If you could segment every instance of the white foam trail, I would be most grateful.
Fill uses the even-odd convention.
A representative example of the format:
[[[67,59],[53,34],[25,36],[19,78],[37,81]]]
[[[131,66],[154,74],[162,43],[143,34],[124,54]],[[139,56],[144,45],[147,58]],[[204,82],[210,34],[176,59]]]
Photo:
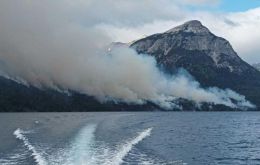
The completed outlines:
[[[135,145],[136,145],[140,142],[147,137],[151,135],[152,128],[149,128],[143,131],[144,132],[139,133],[139,135],[131,140],[122,145],[118,151],[114,156],[111,161],[106,163],[106,164],[113,165],[119,165],[123,163],[123,159],[125,158]]]
[[[22,140],[24,144],[24,146],[26,146],[28,150],[32,152],[32,155],[35,161],[38,165],[47,165],[46,161],[44,159],[39,152],[37,152],[34,146],[30,144],[29,140],[28,140],[24,134],[24,131],[19,128],[15,130],[13,134],[15,135],[17,139]]]
[[[87,165],[85,164],[92,165],[93,163],[93,161],[95,161],[93,153],[93,146],[95,142],[94,139],[95,138],[94,133],[96,129],[96,125],[95,124],[91,124],[86,127],[83,128],[77,135],[72,144],[73,145],[71,149],[70,154],[71,157],[67,163],[64,163],[70,165],[70,164],[77,165]],[[86,162],[87,159],[87,164]]]
[[[149,128],[141,132],[135,137],[126,142],[119,146],[117,150],[112,150],[108,148],[104,145],[100,144],[96,141],[95,140],[95,135],[96,125],[94,124],[90,124],[83,128],[77,135],[73,141],[71,147],[57,154],[58,155],[62,155],[63,161],[59,158],[58,162],[57,160],[57,156],[55,156],[56,160],[57,163],[54,163],[53,157],[50,163],[50,164],[54,165],[58,164],[69,165],[119,165],[123,163],[123,160],[126,155],[132,150],[133,146],[137,145],[140,142],[151,134],[152,128]],[[65,161],[63,160],[66,159]]]
[[[96,142],[95,139],[95,133],[97,125],[95,124],[89,124],[81,129],[76,135],[75,137],[67,147],[59,150],[59,151],[47,159],[49,165],[96,165],[98,160],[98,156],[96,153],[97,147],[95,146]]]

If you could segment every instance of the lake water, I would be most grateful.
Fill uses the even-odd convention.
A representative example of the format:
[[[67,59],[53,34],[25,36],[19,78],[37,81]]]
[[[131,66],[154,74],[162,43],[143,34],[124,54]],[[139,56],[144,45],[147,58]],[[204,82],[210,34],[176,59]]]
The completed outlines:
[[[181,165],[185,164],[192,165],[220,165],[260,164],[260,113],[256,112],[110,112],[87,113],[0,113],[0,165],[94,165],[134,165],[138,164],[149,165],[171,165]]]

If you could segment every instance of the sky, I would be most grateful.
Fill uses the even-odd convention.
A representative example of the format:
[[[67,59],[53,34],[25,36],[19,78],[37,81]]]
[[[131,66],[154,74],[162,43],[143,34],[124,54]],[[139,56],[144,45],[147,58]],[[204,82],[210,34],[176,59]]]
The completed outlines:
[[[238,12],[245,11],[250,9],[259,7],[260,5],[260,0],[222,0],[217,8],[222,11],[231,12]]]
[[[207,3],[193,6],[195,5],[193,4],[188,4],[188,6],[187,7],[192,10],[203,10],[214,11],[231,12],[238,12],[245,11],[250,9],[259,7],[260,5],[260,0],[217,0],[219,1],[215,1],[213,4]]]

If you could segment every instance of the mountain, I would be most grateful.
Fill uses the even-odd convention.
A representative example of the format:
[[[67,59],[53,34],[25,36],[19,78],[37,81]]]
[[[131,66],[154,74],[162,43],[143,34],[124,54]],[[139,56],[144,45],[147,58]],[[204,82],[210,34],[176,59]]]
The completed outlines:
[[[193,75],[196,80],[200,82],[203,87],[216,86],[222,88],[229,88],[234,90],[241,94],[245,95],[248,100],[260,107],[260,72],[242,60],[233,49],[228,41],[211,33],[209,30],[198,21],[190,21],[182,25],[160,34],[155,34],[136,41],[127,46],[134,48],[139,53],[151,55],[156,59],[159,67],[169,74],[173,74],[177,72],[179,68],[183,68]],[[111,102],[100,104],[95,98],[72,91],[66,93],[51,89],[41,89],[11,80],[10,78],[0,76],[0,112],[8,112],[17,111],[21,112],[28,111],[39,111],[43,112],[48,111],[111,111],[134,110],[156,110],[160,108],[150,102],[144,105],[130,105],[122,103],[117,103]],[[185,110],[192,110],[197,109],[194,104],[184,99],[179,100]],[[213,110],[231,110],[221,105],[217,105]],[[114,43],[108,47],[108,51],[111,46],[120,46],[126,44],[120,43]],[[199,110],[209,110],[206,105]]]
[[[230,43],[225,39],[217,36],[210,32],[209,29],[204,26],[198,20],[192,20],[172,29],[169,30],[163,33],[155,34],[139,40],[131,44],[131,47],[135,49],[138,53],[151,55],[157,60],[158,66],[170,74],[176,73],[179,68],[185,68],[196,80],[200,82],[203,87],[215,86],[221,88],[229,88],[236,91],[241,94],[245,95],[248,100],[260,107],[260,72],[250,65],[241,59],[233,49]]]
[[[256,64],[251,65],[258,70],[260,71],[260,63],[258,63]]]

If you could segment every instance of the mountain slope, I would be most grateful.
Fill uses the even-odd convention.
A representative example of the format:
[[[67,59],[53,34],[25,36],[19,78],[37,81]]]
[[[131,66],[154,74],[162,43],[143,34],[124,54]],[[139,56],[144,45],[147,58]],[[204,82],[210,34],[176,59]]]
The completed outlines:
[[[160,67],[170,74],[175,73],[180,68],[184,68],[200,82],[204,87],[215,86],[222,88],[229,88],[234,90],[243,95],[259,107],[260,105],[260,72],[241,59],[233,49],[229,42],[223,38],[215,36],[204,26],[199,21],[193,20],[195,21],[189,21],[182,25],[160,34],[155,34],[137,41],[130,46],[135,49],[138,53],[147,54],[155,57]]]
[[[252,66],[259,71],[260,71],[260,63],[256,63],[258,64],[253,64]]]
[[[130,106],[126,104],[122,103],[118,103],[110,102],[102,104],[93,97],[71,91],[69,95],[67,93],[63,93],[55,90],[49,89],[40,89],[32,86],[28,86],[24,85],[12,80],[0,76],[0,112],[24,112],[28,111],[47,112],[61,112],[84,111],[116,111],[129,110],[133,111],[146,110],[150,110],[158,108],[154,104],[140,105],[132,105]]]

